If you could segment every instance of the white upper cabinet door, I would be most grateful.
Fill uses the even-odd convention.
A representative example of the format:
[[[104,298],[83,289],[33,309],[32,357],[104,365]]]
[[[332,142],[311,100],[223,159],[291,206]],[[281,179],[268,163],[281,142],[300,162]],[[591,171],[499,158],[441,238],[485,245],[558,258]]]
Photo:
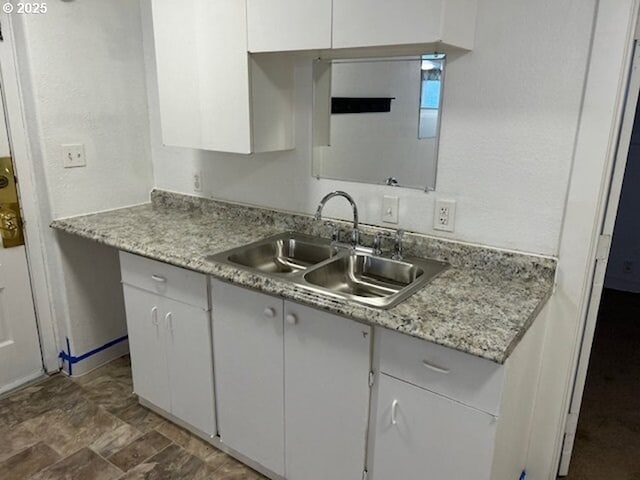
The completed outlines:
[[[250,52],[264,52],[302,50],[331,48],[332,0],[247,0],[248,26],[248,44]]]
[[[364,469],[370,390],[369,386],[371,327],[344,318],[285,301],[285,336],[286,480],[361,480]],[[402,478],[395,475],[387,478]]]
[[[165,344],[165,332],[162,315],[162,297],[127,285],[123,285],[132,369],[132,374],[135,393],[140,397],[154,404],[167,412],[171,411],[170,389],[167,371],[168,367]]]
[[[258,60],[250,58],[248,51],[247,11],[245,0],[152,0],[152,6],[161,128],[164,145],[244,154],[292,149],[293,145],[293,62],[281,56]]]
[[[167,341],[168,375],[171,387],[171,414],[212,437],[216,433],[215,414],[210,316],[208,311],[173,300],[164,299],[163,318]]]
[[[281,476],[284,475],[284,380],[283,300],[218,281],[211,280],[215,376],[217,395],[218,427],[221,441],[225,444]]]
[[[246,6],[245,1],[233,0],[153,0],[152,5],[161,122],[163,141],[166,145],[240,153],[251,153],[251,143],[249,63],[247,52]]]
[[[475,32],[476,0],[333,0],[333,48],[369,47],[395,45],[445,43],[459,48],[472,49]]]
[[[369,453],[369,473],[371,480],[387,480],[395,478],[405,480],[456,480],[461,479],[490,480],[496,428],[495,417],[383,374],[378,377],[378,394],[373,437]]]

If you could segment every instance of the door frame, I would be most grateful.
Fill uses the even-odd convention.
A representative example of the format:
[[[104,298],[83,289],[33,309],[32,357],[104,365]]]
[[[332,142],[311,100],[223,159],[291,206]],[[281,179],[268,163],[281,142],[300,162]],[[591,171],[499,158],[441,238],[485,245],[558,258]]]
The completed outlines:
[[[20,202],[24,215],[25,245],[30,279],[44,369],[48,373],[58,372],[60,368],[57,338],[47,273],[44,246],[43,224],[39,212],[39,204],[47,199],[41,193],[44,189],[39,190],[26,126],[22,92],[17,64],[15,33],[11,15],[0,13],[0,22],[4,40],[0,48],[0,61],[6,121],[16,175],[19,179],[19,192]]]
[[[583,90],[583,97],[577,131],[559,243],[555,291],[542,312],[546,321],[545,341],[537,383],[536,403],[534,409],[527,466],[527,477],[549,480],[557,478],[563,442],[587,318],[587,314],[594,278],[599,239],[604,220],[621,129],[637,28],[640,0],[598,0]]]
[[[588,296],[588,306],[586,310],[582,336],[569,406],[563,444],[561,453],[558,476],[568,476],[583,396],[589,367],[591,351],[593,345],[600,304],[604,287],[606,271],[610,254],[611,245],[628,157],[640,90],[640,44],[636,33],[633,57],[627,90],[623,116],[608,194],[603,196],[605,211],[598,239],[593,277]]]

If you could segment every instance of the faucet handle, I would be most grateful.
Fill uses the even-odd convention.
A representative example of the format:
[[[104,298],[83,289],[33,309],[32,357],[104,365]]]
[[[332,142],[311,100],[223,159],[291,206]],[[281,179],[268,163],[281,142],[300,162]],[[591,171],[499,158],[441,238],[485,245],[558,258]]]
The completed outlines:
[[[373,241],[373,251],[374,255],[381,255],[382,253],[382,242],[383,238],[391,238],[391,234],[388,232],[379,231],[375,233]]]
[[[402,260],[403,256],[403,242],[404,230],[398,229],[395,233],[395,237],[394,252],[391,259],[398,260]]]
[[[328,223],[328,227],[332,228],[331,229],[331,241],[334,242],[338,242],[339,240],[339,236],[340,232],[339,228],[336,224],[331,222],[332,223]]]

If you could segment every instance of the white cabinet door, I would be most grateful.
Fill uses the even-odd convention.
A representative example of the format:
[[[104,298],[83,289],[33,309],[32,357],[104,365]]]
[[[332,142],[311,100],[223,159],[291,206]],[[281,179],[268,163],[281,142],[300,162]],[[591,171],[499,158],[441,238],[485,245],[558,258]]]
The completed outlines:
[[[123,285],[132,368],[134,391],[140,397],[169,412],[171,407],[170,398],[170,389],[167,371],[167,361],[165,345],[165,330],[162,315],[162,297],[127,285]]]
[[[391,2],[387,0],[333,0],[333,44],[334,48],[342,48],[420,43],[424,42],[425,33],[439,31],[442,14],[442,0],[395,0]]]
[[[174,300],[164,299],[162,313],[167,335],[166,349],[168,361],[168,375],[171,391],[171,414],[208,435],[212,436],[216,434],[211,335],[209,312]]]
[[[160,113],[163,143],[167,145],[242,153],[251,153],[251,141],[249,63],[247,54],[246,15],[245,2],[236,0],[153,0],[152,5]]]
[[[369,475],[374,480],[386,480],[399,477],[404,480],[436,480],[463,479],[490,480],[496,426],[495,417],[488,414],[468,407],[449,399],[380,373],[377,386],[378,392],[375,419],[375,430],[370,448]]]
[[[365,447],[370,391],[368,380],[370,365],[371,328],[367,326],[344,318],[285,301],[285,371],[286,479],[291,480],[360,480],[363,474],[365,459]],[[386,478],[402,478],[395,475]]]
[[[333,48],[369,47],[376,46],[414,44],[427,44],[441,42],[461,48],[472,49],[475,35],[476,0],[333,0]]]
[[[288,57],[250,58],[248,51],[247,10],[245,1],[233,0],[152,0],[152,8],[160,118],[163,141],[166,145],[245,154],[268,151],[293,149],[293,63]]]
[[[212,299],[215,377],[217,394],[218,425],[221,441],[232,448],[280,475],[284,475],[284,449],[283,300],[212,279]]]
[[[331,48],[332,0],[247,0],[248,38],[249,52],[266,52],[317,49],[324,49]]]

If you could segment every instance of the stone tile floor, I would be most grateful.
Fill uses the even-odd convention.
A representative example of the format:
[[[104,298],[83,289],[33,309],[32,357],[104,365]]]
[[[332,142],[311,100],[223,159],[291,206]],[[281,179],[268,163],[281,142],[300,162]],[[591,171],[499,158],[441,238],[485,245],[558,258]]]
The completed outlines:
[[[264,477],[186,431],[139,405],[133,392],[129,357],[122,357],[82,377],[72,379],[59,374],[39,383],[17,391],[0,399],[0,480],[31,480],[174,480],[258,480]]]

